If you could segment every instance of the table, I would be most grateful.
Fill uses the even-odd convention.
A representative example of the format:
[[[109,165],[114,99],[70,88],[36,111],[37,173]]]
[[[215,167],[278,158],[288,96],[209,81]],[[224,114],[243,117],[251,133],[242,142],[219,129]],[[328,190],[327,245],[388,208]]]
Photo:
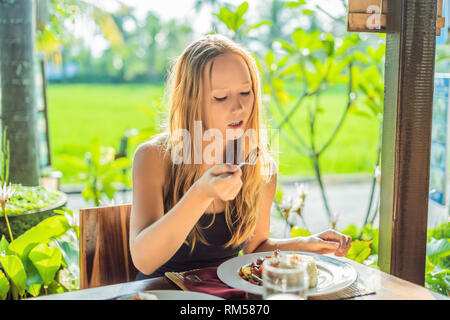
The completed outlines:
[[[374,294],[356,297],[350,300],[450,300],[445,296],[431,291],[423,287],[388,274],[374,268],[363,265],[347,258],[340,258],[334,257],[352,265],[357,271],[359,276],[358,280],[368,287],[376,291]],[[182,290],[164,276],[159,278],[149,279],[93,288],[86,289],[64,293],[38,297],[27,300],[103,300],[112,299],[118,296],[130,294],[145,290]],[[249,299],[258,299],[258,296],[250,295]]]

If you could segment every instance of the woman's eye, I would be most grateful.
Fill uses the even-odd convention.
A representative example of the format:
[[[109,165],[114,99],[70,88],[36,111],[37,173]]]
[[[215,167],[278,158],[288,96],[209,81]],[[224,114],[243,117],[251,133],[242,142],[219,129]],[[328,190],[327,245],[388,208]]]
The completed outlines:
[[[249,95],[250,94],[250,90],[246,92],[241,92],[241,95]]]
[[[228,97],[224,96],[226,97],[214,97],[216,101],[223,101]]]

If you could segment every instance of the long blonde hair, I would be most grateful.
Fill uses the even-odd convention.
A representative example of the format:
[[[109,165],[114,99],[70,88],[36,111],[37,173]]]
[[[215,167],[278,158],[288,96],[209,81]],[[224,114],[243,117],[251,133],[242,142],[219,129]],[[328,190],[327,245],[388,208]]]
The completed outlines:
[[[242,179],[243,183],[241,190],[234,200],[225,202],[225,216],[227,225],[233,236],[224,246],[236,248],[251,237],[255,229],[261,200],[262,189],[270,178],[270,174],[264,174],[261,169],[270,167],[267,147],[260,137],[260,109],[261,97],[259,77],[256,62],[247,50],[237,43],[223,36],[217,35],[208,35],[190,44],[178,58],[170,71],[167,85],[168,103],[170,108],[166,132],[159,135],[160,141],[166,152],[170,152],[179,142],[179,138],[174,133],[181,128],[193,133],[194,127],[194,121],[202,121],[202,114],[201,110],[203,94],[202,75],[205,67],[210,60],[227,53],[235,53],[243,58],[250,72],[253,93],[255,98],[253,108],[248,123],[248,128],[252,128],[257,135],[256,142],[260,150],[257,164],[243,167]],[[167,182],[163,191],[165,212],[169,211],[182,197],[197,179],[202,175],[201,166],[191,161],[190,164],[185,163],[177,164],[171,163],[167,175]],[[193,250],[197,240],[207,244],[202,232],[202,227],[196,223],[185,242]],[[194,149],[192,140],[190,150]]]

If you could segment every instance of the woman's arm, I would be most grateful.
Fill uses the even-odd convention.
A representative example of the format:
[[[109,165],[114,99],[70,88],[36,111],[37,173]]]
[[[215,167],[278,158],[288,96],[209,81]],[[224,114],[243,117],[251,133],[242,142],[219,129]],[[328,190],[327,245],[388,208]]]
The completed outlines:
[[[163,156],[163,149],[150,143],[145,143],[138,147],[133,162],[133,189],[132,208],[130,220],[130,249],[133,262],[138,270],[145,274],[150,274],[170,259],[183,243],[192,228],[210,204],[212,199],[205,197],[198,188],[192,187],[168,213],[164,215],[163,188],[165,177],[165,164]]]
[[[165,160],[162,147],[153,145],[149,142],[140,145],[135,154],[133,164],[133,191],[132,208],[130,220],[130,251],[133,262],[137,269],[146,275],[152,273],[171,258],[181,246],[194,226],[215,198],[226,200],[234,198],[242,186],[241,176],[242,172],[237,166],[223,165],[216,166],[205,172],[202,177],[193,184],[179,201],[164,215],[163,188],[165,181],[165,168],[170,159]]]
[[[351,245],[351,237],[343,235],[333,230],[329,230],[307,237],[298,237],[283,239],[277,239],[269,238],[270,222],[270,215],[272,203],[274,198],[277,184],[277,174],[275,173],[269,182],[265,187],[263,191],[263,198],[256,228],[253,236],[249,241],[244,249],[244,253],[271,251],[278,249],[282,251],[302,251],[320,253],[318,254],[334,253],[338,256],[345,256]]]

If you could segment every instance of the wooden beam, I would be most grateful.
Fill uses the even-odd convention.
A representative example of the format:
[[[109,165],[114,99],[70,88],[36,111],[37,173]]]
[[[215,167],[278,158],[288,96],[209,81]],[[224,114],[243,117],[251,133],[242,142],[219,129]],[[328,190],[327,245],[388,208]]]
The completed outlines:
[[[386,44],[385,95],[382,146],[382,162],[379,257],[379,265],[381,270],[423,286],[424,284],[428,207],[431,133],[436,35],[436,22],[437,0],[399,0],[389,1]]]
[[[349,0],[348,4],[348,8],[349,12],[362,13],[366,13],[368,9],[372,6],[379,6],[382,11],[382,13],[387,13],[388,4],[388,0]]]
[[[369,32],[384,33],[386,28],[388,8],[388,0],[349,0],[348,6],[347,25],[347,32]]]

